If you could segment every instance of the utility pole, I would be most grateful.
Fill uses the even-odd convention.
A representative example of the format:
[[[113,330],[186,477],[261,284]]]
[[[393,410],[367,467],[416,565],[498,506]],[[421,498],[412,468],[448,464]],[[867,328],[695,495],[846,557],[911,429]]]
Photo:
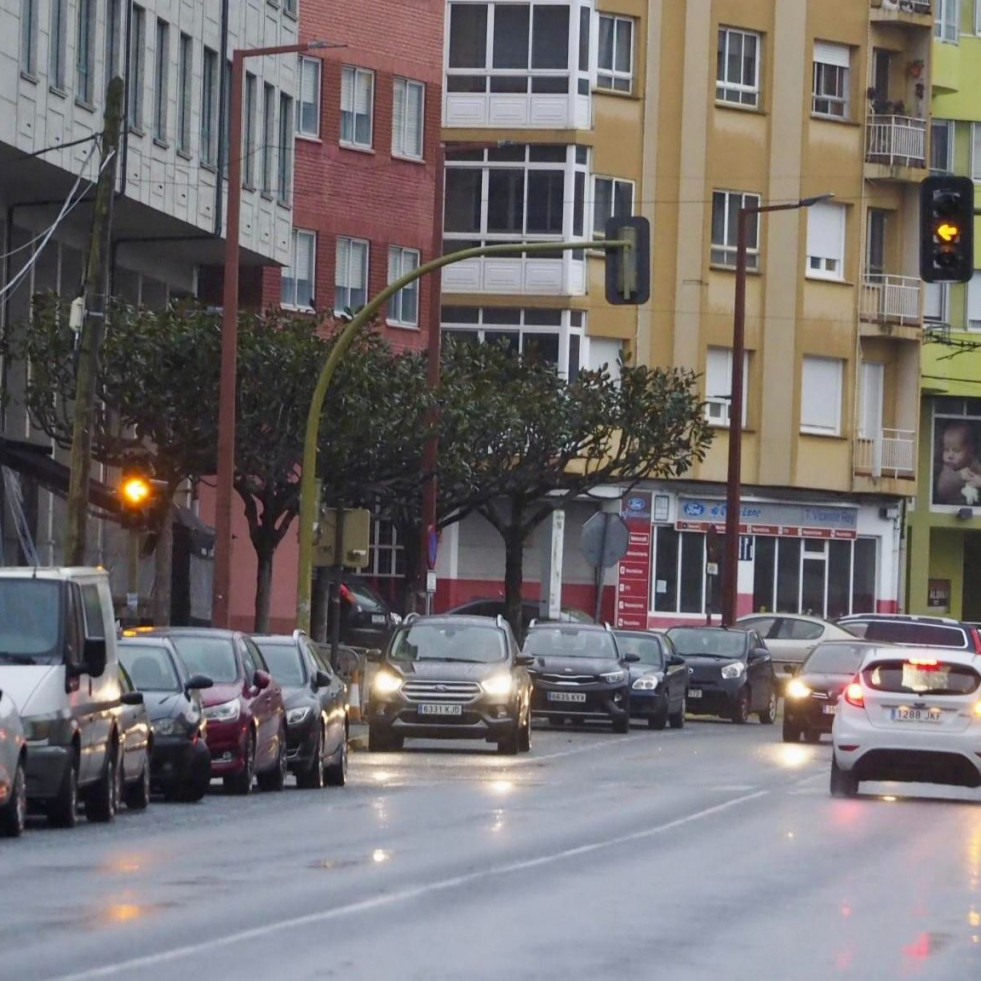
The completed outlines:
[[[84,285],[85,315],[81,332],[70,463],[70,478],[67,502],[67,524],[64,551],[66,565],[85,565],[93,420],[96,386],[107,308],[109,243],[123,104],[124,83],[121,77],[115,76],[107,88],[98,183],[89,244]]]

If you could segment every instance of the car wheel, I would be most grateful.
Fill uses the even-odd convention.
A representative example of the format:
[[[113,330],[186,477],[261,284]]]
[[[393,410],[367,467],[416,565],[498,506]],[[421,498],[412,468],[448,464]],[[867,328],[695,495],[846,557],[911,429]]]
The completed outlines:
[[[804,738],[807,743],[815,744],[820,742],[821,734],[819,730],[804,730],[803,734]]]
[[[120,775],[117,757],[119,752],[117,747],[110,744],[102,776],[86,796],[86,816],[89,821],[104,822],[112,821],[118,810],[120,795]]]
[[[185,803],[196,803],[204,797],[210,786],[211,777],[210,760],[204,764],[199,763],[188,773],[182,786],[178,789],[171,790],[169,799],[177,799]]]
[[[799,742],[801,734],[801,730],[785,718],[783,722],[782,731],[782,737],[784,742],[795,743]]]
[[[375,726],[369,726],[368,745],[369,752],[385,752],[395,750],[395,739],[388,733]]]
[[[522,752],[531,752],[532,736],[531,715],[530,708],[526,715],[524,727],[522,727],[519,739],[519,750]]]
[[[347,732],[344,733],[338,753],[337,760],[326,767],[324,771],[324,778],[327,785],[333,787],[341,787],[346,786],[349,761],[349,752]]]
[[[830,782],[830,794],[835,797],[855,797],[858,790],[858,782],[853,773],[840,769],[834,756],[831,763]]]
[[[612,728],[615,733],[622,734],[629,732],[629,715],[625,715],[623,716],[612,720]]]
[[[685,697],[683,696],[678,712],[669,715],[669,722],[672,729],[679,729],[683,728],[685,723],[686,703]]]
[[[280,792],[284,789],[288,771],[287,756],[287,734],[285,729],[281,729],[278,738],[278,748],[276,761],[273,768],[258,775],[257,779],[260,790],[266,792]]]
[[[520,712],[519,718],[515,720],[513,726],[507,735],[498,740],[497,747],[498,752],[507,755],[515,755],[519,752],[520,742]]]
[[[741,725],[746,723],[749,717],[750,697],[749,689],[744,688],[738,693],[737,698],[732,710],[731,717],[732,722]]]
[[[663,711],[656,711],[648,717],[648,724],[649,728],[659,731],[665,729],[668,719],[668,714],[666,706]]]
[[[256,750],[255,735],[251,727],[247,733],[247,738],[242,771],[223,777],[223,785],[228,792],[238,795],[247,795],[251,793],[255,771],[255,756]]]
[[[73,754],[73,759],[65,769],[58,792],[54,800],[48,805],[48,818],[50,823],[57,827],[68,828],[73,827],[77,824],[78,816],[78,759]]]
[[[768,725],[773,724],[776,718],[777,710],[777,696],[775,691],[771,690],[770,696],[766,708],[758,713],[758,717],[761,724]]]
[[[18,760],[10,792],[10,797],[8,803],[0,813],[0,834],[6,837],[20,837],[25,827],[27,808],[26,778],[23,758]]]
[[[144,763],[140,778],[137,782],[126,787],[124,794],[124,801],[128,809],[143,810],[148,807],[150,800],[150,763],[148,757]]]
[[[309,767],[296,775],[297,786],[303,789],[321,789],[324,785],[324,777],[325,765],[323,756],[324,750],[324,735],[322,725],[318,726],[317,741],[311,758]]]

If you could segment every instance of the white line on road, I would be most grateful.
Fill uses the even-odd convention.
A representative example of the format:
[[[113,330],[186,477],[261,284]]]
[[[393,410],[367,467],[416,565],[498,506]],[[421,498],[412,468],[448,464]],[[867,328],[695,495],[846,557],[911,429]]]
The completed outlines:
[[[310,914],[289,918],[164,951],[68,975],[61,975],[49,981],[92,981],[170,962],[258,939],[278,932],[325,922],[354,914],[362,913],[466,885],[479,880],[528,870],[659,835],[671,830],[715,815],[766,795],[769,791],[761,790],[695,812],[651,828],[593,842],[530,859],[513,862],[370,898]]]

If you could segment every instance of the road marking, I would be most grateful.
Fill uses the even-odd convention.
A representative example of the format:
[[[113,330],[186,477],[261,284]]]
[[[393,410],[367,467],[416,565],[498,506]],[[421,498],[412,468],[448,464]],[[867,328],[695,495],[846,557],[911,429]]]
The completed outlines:
[[[514,764],[529,765],[546,760],[556,759],[609,748],[610,743],[591,743],[590,745],[568,750],[561,751],[540,756],[524,756],[510,762]],[[620,746],[626,743],[638,741],[647,737],[636,735],[616,740],[615,745]]]
[[[761,790],[704,809],[651,828],[566,849],[531,859],[517,861],[378,896],[317,912],[282,920],[154,954],[147,955],[76,973],[54,977],[49,981],[92,981],[171,962],[261,938],[281,931],[323,923],[346,916],[368,912],[391,905],[464,886],[476,881],[528,870],[652,837],[710,817],[767,795],[768,791]]]

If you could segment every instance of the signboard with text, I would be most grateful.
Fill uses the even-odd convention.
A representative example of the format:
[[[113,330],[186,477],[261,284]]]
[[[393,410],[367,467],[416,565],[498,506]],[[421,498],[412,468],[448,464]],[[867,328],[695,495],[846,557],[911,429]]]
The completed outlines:
[[[634,492],[621,500],[621,515],[628,528],[627,550],[616,566],[618,571],[615,616],[615,627],[623,629],[646,629],[650,600],[651,579],[652,495],[647,492]]]
[[[854,540],[857,536],[857,508],[831,505],[802,505],[779,502],[748,502],[741,505],[739,532],[743,535],[755,535]],[[707,531],[712,527],[718,532],[724,531],[727,510],[725,500],[688,497],[679,497],[676,529],[683,531]]]

